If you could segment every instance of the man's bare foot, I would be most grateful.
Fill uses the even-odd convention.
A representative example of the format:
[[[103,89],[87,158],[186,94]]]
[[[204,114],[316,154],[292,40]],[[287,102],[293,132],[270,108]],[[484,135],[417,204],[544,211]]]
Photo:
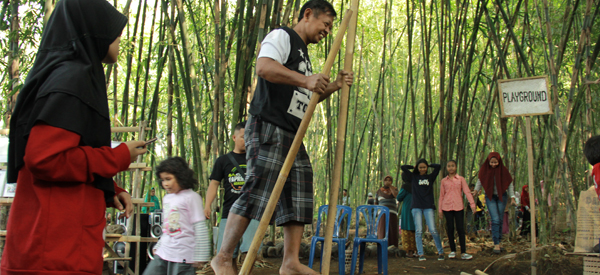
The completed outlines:
[[[286,263],[284,260],[278,274],[283,275],[317,275],[321,274],[313,270],[307,266],[302,264],[298,261],[294,263]]]
[[[218,255],[214,257],[211,262],[211,266],[216,275],[237,275],[233,267],[232,257],[223,257],[219,255],[221,254],[216,254]]]

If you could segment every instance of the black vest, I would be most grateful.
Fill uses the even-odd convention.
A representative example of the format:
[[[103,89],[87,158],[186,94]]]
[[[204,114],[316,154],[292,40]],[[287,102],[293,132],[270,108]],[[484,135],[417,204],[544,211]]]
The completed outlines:
[[[290,85],[271,83],[259,76],[255,94],[250,106],[249,113],[256,116],[259,116],[261,120],[271,123],[289,132],[296,133],[301,121],[308,106],[312,92],[304,88]],[[286,27],[280,28],[289,34],[291,48],[289,56],[287,60],[283,65],[287,68],[307,76],[312,75],[312,65],[308,56],[308,51],[305,43],[295,31]]]

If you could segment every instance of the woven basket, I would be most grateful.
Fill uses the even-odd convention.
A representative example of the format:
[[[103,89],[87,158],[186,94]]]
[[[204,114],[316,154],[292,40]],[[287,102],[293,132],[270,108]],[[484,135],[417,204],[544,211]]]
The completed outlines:
[[[351,270],[352,256],[352,250],[346,250],[345,253],[345,274],[350,274]],[[355,272],[358,272],[359,263],[359,259],[357,259],[356,268],[355,267]]]

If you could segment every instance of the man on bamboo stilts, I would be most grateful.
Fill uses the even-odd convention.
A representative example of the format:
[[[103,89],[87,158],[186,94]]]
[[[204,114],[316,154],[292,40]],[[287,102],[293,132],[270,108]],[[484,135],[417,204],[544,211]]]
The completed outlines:
[[[244,138],[246,143],[247,173],[246,182],[239,198],[231,208],[220,251],[210,264],[217,275],[230,275],[235,274],[232,261],[233,252],[251,219],[259,220],[262,216],[285,159],[313,93],[319,93],[322,101],[341,88],[344,82],[348,85],[353,84],[353,73],[340,70],[335,81],[331,83],[328,75],[312,73],[312,65],[309,59],[307,45],[319,42],[330,33],[336,13],[332,5],[324,0],[310,0],[301,8],[298,23],[293,29],[285,27],[274,30],[263,40],[256,64],[258,83],[254,98],[251,103]],[[302,145],[291,169],[275,211],[272,222],[284,229],[284,257],[279,274],[319,274],[299,262],[299,252],[304,225],[312,223],[313,213],[313,173],[309,158],[304,145]]]

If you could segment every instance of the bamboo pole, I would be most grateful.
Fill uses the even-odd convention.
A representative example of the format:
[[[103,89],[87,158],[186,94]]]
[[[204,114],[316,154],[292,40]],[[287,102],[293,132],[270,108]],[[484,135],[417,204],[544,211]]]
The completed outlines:
[[[536,211],[534,190],[533,157],[532,141],[531,128],[531,117],[527,115],[526,120],[526,131],[527,145],[529,184],[529,193],[530,207],[531,217],[530,221],[531,235],[531,274],[536,275],[536,249],[535,251],[536,243],[536,226],[535,228],[536,215],[535,217]]]
[[[278,201],[285,183],[303,139],[317,104],[320,100],[320,94],[313,93],[310,101],[287,156],[280,172],[276,183],[271,193],[268,203],[261,219],[259,225],[239,274],[244,275],[249,275],[256,258],[257,253]],[[324,66],[322,74],[329,75],[339,49],[350,18],[353,14],[351,10],[348,10],[340,25],[331,50]]]
[[[132,194],[134,194],[134,198],[141,198],[141,169],[135,169],[134,173],[134,177],[132,185]],[[138,203],[135,207],[136,212],[135,215],[135,224],[136,228],[135,232],[135,236],[141,236],[141,208]],[[140,274],[139,270],[140,262],[140,241],[136,245],[136,249],[135,270],[136,275]],[[139,135],[137,140],[144,140],[145,136],[147,121],[142,121],[139,128]],[[142,159],[142,155],[138,155],[136,163],[141,163]],[[127,232],[132,232],[131,230]]]
[[[329,274],[330,266],[333,233],[337,211],[337,207],[344,155],[345,143],[345,138],[347,127],[347,122],[349,99],[349,93],[350,87],[344,83],[342,87],[341,94],[340,110],[336,137],[337,139],[335,153],[333,179],[330,190],[329,208],[327,218],[322,263],[322,274]],[[344,68],[345,71],[352,71],[358,11],[359,4],[359,0],[352,0],[350,11],[352,12],[347,35],[345,55]],[[345,247],[338,247],[338,253],[345,253]],[[352,217],[348,216],[348,223],[349,225]]]

